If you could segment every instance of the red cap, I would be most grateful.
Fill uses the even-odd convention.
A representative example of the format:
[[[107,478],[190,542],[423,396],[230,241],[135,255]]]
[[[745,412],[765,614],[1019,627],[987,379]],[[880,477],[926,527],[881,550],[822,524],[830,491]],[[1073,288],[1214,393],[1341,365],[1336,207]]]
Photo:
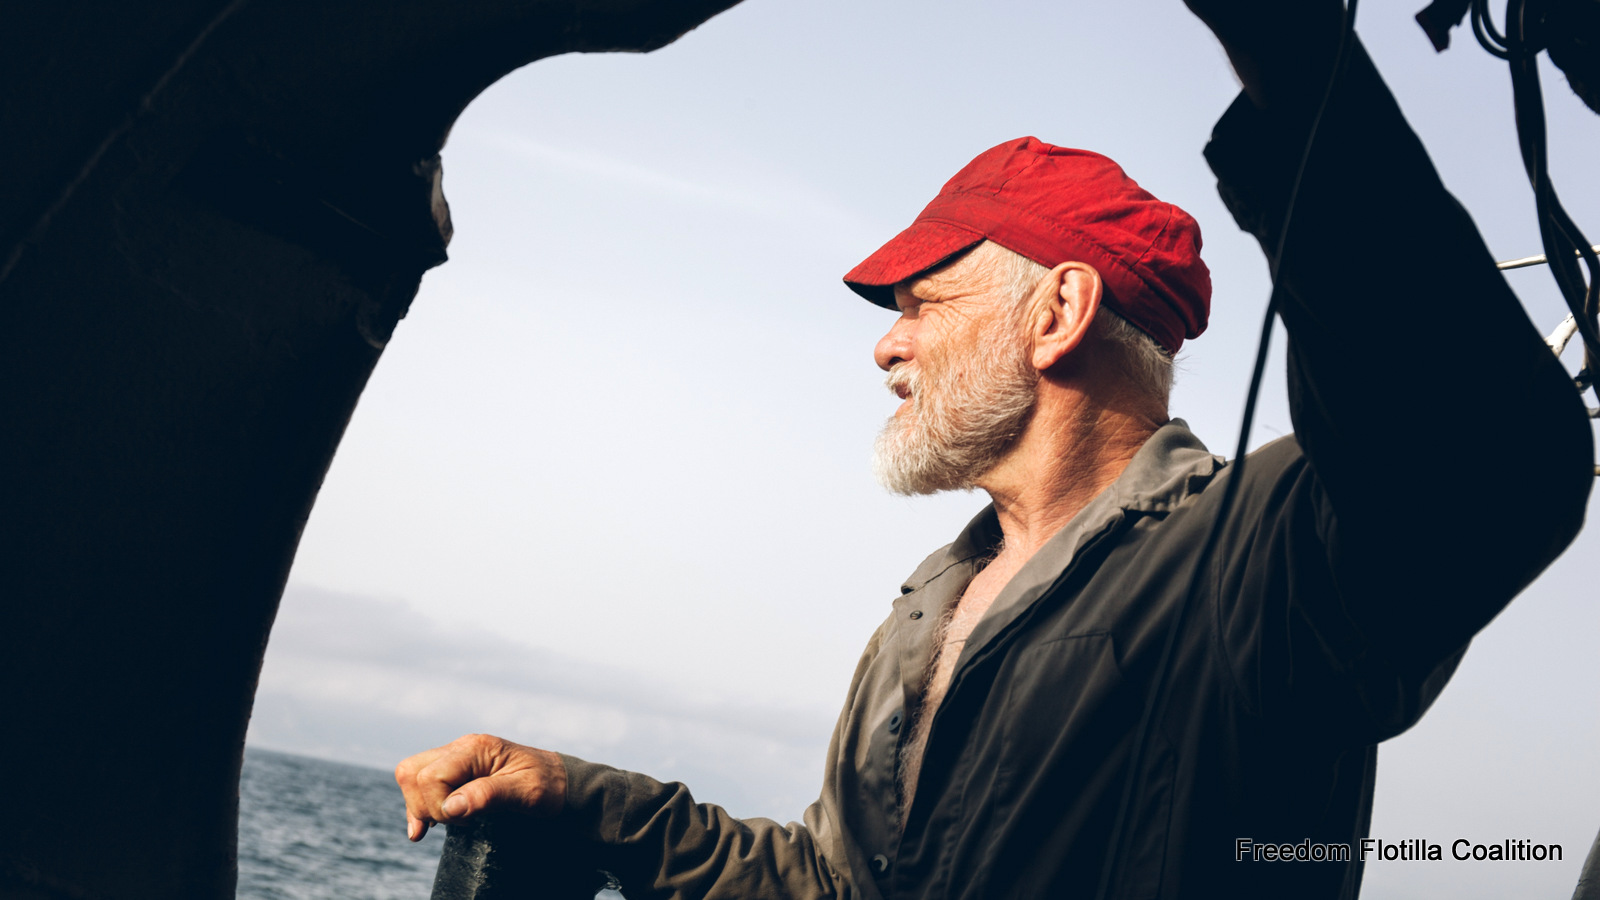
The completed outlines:
[[[1211,290],[1209,270],[1200,258],[1201,238],[1197,222],[1179,207],[1158,200],[1141,188],[1110,159],[1088,151],[1057,147],[1029,137],[1004,143],[981,154],[955,175],[909,227],[848,273],[843,280],[860,295],[881,306],[894,308],[893,285],[932,268],[987,239],[1049,268],[1069,260],[1086,262],[1099,270],[1105,289],[1102,302],[1175,354],[1185,338],[1195,338],[1206,328]]]

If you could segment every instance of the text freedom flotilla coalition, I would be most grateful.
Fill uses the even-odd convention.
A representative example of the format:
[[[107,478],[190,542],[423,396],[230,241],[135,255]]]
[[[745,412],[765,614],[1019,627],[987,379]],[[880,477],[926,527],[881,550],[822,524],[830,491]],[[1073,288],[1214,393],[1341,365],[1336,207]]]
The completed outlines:
[[[1306,839],[1297,843],[1261,843],[1248,838],[1237,838],[1236,843],[1236,861],[1326,862],[1349,862],[1358,847],[1347,843],[1313,843]],[[1462,861],[1562,861],[1561,844],[1541,844],[1526,840],[1505,840],[1496,844],[1484,844],[1461,838],[1450,843],[1450,858]],[[1378,859],[1388,861],[1425,861],[1445,859],[1444,845],[1421,839],[1410,839],[1396,842],[1367,838],[1359,842],[1359,860]]]

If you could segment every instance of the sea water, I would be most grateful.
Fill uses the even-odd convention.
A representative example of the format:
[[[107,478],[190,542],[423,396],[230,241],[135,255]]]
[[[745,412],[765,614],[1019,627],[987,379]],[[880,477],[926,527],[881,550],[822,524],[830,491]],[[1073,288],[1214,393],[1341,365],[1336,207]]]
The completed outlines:
[[[399,789],[388,771],[247,748],[242,772],[238,850],[239,874],[237,897],[247,900],[428,900],[443,841],[442,832],[415,844],[406,840],[404,805]]]

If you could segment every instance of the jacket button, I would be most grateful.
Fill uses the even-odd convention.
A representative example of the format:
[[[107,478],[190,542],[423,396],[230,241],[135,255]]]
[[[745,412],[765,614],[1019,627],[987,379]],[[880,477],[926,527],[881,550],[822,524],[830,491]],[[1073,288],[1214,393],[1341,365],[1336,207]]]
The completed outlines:
[[[892,735],[899,732],[903,719],[902,714],[898,711],[892,714],[888,722],[888,730]]]
[[[922,611],[918,610],[910,611],[909,618],[914,620],[919,619],[923,616]]]
[[[873,857],[871,861],[871,865],[876,872],[880,874],[885,873],[889,865],[889,861],[885,855],[880,854]]]

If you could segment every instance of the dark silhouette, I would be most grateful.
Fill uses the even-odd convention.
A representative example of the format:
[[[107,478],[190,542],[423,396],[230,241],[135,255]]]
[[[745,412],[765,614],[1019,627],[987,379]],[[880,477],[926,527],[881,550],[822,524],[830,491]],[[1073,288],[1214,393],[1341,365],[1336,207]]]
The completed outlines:
[[[735,0],[482,0],[315,3],[299,0],[10,4],[0,16],[0,569],[3,762],[18,815],[0,854],[0,896],[11,898],[220,898],[234,895],[237,790],[246,725],[267,636],[304,521],[359,394],[426,269],[443,262],[450,229],[438,154],[453,121],[472,98],[512,69],[559,52],[658,49]]]

